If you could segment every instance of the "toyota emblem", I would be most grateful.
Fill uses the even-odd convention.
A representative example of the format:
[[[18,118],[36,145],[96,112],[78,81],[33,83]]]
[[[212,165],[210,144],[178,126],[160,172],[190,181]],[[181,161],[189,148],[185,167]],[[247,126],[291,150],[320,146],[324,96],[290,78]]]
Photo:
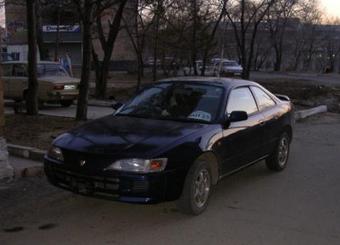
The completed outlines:
[[[86,160],[80,160],[80,166],[82,167],[86,164]]]

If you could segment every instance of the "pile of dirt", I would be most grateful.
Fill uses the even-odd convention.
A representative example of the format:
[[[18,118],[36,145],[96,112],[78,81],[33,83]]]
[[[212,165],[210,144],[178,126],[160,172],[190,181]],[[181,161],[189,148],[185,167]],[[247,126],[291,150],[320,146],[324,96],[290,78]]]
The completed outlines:
[[[82,122],[78,122],[71,118],[58,117],[41,115],[37,116],[30,116],[22,114],[18,114],[14,115],[6,115],[5,118],[6,122],[4,135],[8,142],[9,143],[33,147],[45,150],[49,148],[51,143],[55,137],[73,128],[82,124]]]
[[[340,113],[340,87],[335,87],[323,86],[312,84],[308,84],[308,81],[300,81],[284,79],[273,79],[270,81],[259,81],[257,82],[264,86],[273,93],[282,94],[289,96],[296,105],[312,107],[322,105],[327,105],[330,112]]]

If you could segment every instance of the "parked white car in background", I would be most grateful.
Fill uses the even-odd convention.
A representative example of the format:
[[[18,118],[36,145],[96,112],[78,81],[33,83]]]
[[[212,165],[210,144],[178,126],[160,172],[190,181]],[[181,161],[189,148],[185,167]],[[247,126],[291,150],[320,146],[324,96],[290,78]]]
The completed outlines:
[[[226,77],[239,76],[241,76],[243,69],[241,65],[240,65],[234,60],[215,58],[206,64],[205,71],[205,76],[218,76],[218,75]],[[201,60],[197,60],[195,65],[199,76],[201,74],[203,66],[203,61]],[[185,76],[193,75],[193,68],[188,67],[184,67],[183,72]]]
[[[217,75],[218,73],[219,72],[221,76],[239,76],[241,75],[243,71],[243,67],[236,62],[235,60],[221,59],[212,59],[215,74],[213,75]]]

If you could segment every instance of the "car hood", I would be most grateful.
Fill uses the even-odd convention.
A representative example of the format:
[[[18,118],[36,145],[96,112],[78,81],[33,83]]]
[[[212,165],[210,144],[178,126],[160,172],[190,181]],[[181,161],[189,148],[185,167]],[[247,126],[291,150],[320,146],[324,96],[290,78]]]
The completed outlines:
[[[39,77],[39,80],[42,81],[50,82],[60,84],[80,83],[80,79],[72,77],[64,76],[42,76],[44,77]]]
[[[203,129],[210,125],[195,123],[159,120],[136,118],[124,116],[115,116],[111,115],[85,124],[81,127],[77,128],[70,132],[59,137],[55,140],[54,144],[66,150],[90,153],[115,155],[118,154],[132,154],[137,157],[144,157],[156,154],[169,147],[174,143],[186,136],[190,135]]]

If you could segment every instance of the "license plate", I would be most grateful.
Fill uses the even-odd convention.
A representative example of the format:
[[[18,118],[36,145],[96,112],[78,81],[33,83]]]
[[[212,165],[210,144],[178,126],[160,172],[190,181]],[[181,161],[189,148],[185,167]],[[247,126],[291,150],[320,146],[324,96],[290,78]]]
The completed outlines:
[[[76,85],[65,85],[64,88],[64,90],[75,90],[76,89]]]

